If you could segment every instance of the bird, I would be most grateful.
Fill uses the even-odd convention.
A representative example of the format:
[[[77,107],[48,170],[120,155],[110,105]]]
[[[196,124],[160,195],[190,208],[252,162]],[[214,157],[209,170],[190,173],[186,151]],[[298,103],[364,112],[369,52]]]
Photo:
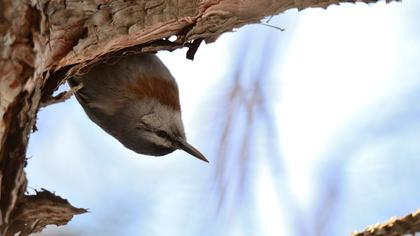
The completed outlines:
[[[205,156],[193,146],[187,142],[183,124],[177,82],[163,62],[155,54],[145,53],[134,54],[109,58],[93,66],[80,75],[73,76],[67,80],[71,88],[79,88],[75,93],[76,98],[89,118],[101,128],[120,142],[127,148],[137,153],[152,156],[161,156],[171,153],[176,150],[180,149],[203,161],[208,162]]]

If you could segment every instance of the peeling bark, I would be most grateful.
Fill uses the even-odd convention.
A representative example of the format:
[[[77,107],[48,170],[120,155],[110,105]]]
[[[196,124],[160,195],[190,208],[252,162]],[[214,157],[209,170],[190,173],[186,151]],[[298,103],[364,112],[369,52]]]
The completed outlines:
[[[420,232],[420,209],[415,212],[404,217],[398,218],[394,217],[387,221],[381,224],[376,224],[369,227],[364,231],[359,233],[356,232],[351,235],[354,236],[392,236],[409,235],[413,235],[417,232]]]
[[[106,57],[121,53],[152,52],[160,50],[172,50],[183,47],[191,47],[189,58],[192,57],[200,41],[213,42],[223,33],[247,24],[259,22],[263,17],[279,13],[292,8],[304,9],[310,7],[327,7],[332,4],[348,2],[357,2],[374,3],[378,0],[195,0],[140,0],[136,1],[110,0],[0,0],[0,180],[1,185],[0,198],[0,235],[11,235],[18,233],[25,235],[42,230],[45,225],[52,224],[60,225],[65,224],[76,214],[82,214],[85,210],[71,206],[69,202],[47,191],[39,192],[35,195],[25,195],[27,182],[24,170],[26,160],[25,155],[30,133],[35,126],[36,115],[41,103],[47,102],[56,88],[69,76],[79,73],[88,66]],[[166,39],[174,35],[178,37],[173,43]]]
[[[24,200],[12,214],[10,225],[5,235],[13,235],[20,232],[19,236],[27,235],[39,232],[48,224],[53,224],[58,226],[67,224],[67,222],[71,220],[74,215],[87,212],[87,210],[80,208],[76,208],[70,205],[68,201],[44,189],[41,191],[36,193],[36,195],[26,195]]]

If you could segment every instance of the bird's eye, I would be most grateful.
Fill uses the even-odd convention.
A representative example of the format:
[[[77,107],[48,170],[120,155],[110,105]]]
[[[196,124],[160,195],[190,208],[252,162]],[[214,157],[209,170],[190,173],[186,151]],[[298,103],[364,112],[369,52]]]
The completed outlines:
[[[156,133],[159,137],[166,138],[168,136],[166,132],[161,130],[159,131],[156,132]]]

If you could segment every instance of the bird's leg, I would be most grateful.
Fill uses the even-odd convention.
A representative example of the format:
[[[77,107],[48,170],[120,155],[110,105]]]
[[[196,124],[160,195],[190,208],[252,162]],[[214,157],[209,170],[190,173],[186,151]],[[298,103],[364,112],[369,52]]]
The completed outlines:
[[[82,85],[84,84],[80,83],[79,84],[75,86],[70,88],[70,90],[62,92],[55,96],[51,96],[47,101],[41,103],[40,108],[45,107],[54,104],[66,101],[68,99],[72,96],[79,90],[84,86]]]

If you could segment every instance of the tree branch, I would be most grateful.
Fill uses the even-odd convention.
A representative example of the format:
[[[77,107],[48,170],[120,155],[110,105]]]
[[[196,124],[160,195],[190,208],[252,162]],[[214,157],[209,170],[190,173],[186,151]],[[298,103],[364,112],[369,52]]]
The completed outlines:
[[[387,221],[381,224],[376,224],[368,227],[365,231],[358,233],[356,232],[351,235],[354,236],[396,236],[412,234],[413,236],[416,232],[420,232],[420,209],[415,212],[404,217],[398,219],[394,217]]]

